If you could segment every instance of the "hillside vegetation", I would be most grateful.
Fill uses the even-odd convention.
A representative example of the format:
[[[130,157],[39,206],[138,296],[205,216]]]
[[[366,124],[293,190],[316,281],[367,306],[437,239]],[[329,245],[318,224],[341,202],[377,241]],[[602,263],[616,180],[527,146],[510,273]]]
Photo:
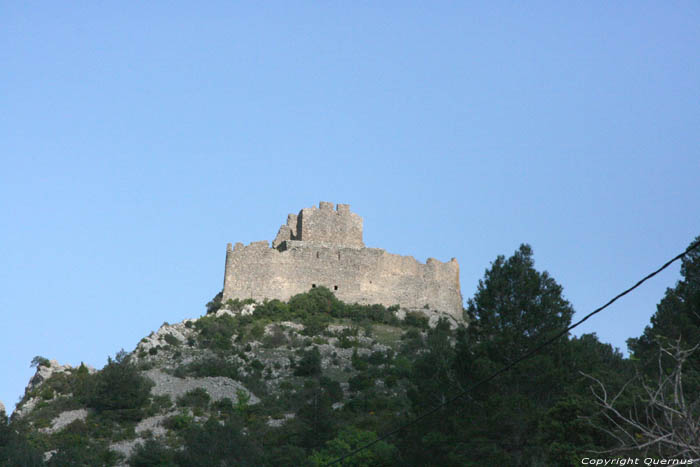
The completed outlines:
[[[685,258],[679,286],[668,291],[644,336],[631,340],[632,358],[628,359],[592,334],[563,338],[510,371],[470,391],[472,385],[568,326],[574,313],[554,278],[535,269],[531,249],[525,244],[509,258],[499,256],[490,266],[465,310],[468,327],[441,318],[432,322],[422,313],[405,313],[396,307],[350,305],[339,302],[329,290],[319,287],[282,302],[276,300],[260,303],[213,300],[202,317],[163,327],[142,340],[131,353],[119,352],[100,370],[64,367],[39,356],[32,362],[38,370],[11,419],[0,418],[0,465],[129,465],[136,466],[159,465],[324,465],[408,423],[403,430],[342,461],[341,465],[577,465],[593,451],[610,451],[609,455],[692,456],[693,443],[683,449],[645,438],[648,434],[637,428],[639,439],[627,440],[628,421],[614,414],[650,406],[645,390],[665,374],[681,371],[676,381],[687,382],[686,400],[697,400],[700,359],[691,350],[700,337],[700,268],[697,253]],[[618,398],[608,405],[595,397],[603,387],[612,396],[624,389]],[[684,402],[686,419],[698,416],[697,406]],[[682,436],[681,421],[671,422],[665,429]],[[669,348],[687,352],[682,368]],[[653,414],[633,421],[647,427],[652,423]],[[409,421],[434,409],[438,409],[416,424]],[[670,385],[659,390],[674,392]]]

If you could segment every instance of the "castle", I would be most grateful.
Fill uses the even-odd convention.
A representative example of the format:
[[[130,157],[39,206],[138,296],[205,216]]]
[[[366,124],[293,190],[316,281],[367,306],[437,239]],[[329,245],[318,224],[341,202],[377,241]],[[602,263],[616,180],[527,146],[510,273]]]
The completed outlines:
[[[305,208],[295,215],[289,213],[286,224],[282,225],[271,247],[267,241],[254,242],[246,246],[241,243],[227,245],[223,295],[222,300],[251,298],[257,301],[268,299],[287,300],[294,295],[319,286],[327,287],[341,300],[347,303],[397,305],[406,311],[430,310],[446,313],[458,321],[462,320],[462,300],[459,281],[459,266],[454,258],[445,263],[429,257],[425,265],[411,257],[388,253],[382,249],[365,247],[363,240],[363,219],[351,211],[348,204],[338,204],[335,210],[332,203],[320,202],[319,207]]]

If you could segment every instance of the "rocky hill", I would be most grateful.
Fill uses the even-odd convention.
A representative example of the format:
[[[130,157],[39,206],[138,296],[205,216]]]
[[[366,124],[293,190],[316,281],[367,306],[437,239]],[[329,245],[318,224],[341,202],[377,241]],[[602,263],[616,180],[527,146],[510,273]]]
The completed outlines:
[[[348,423],[346,436],[370,440],[389,418],[398,420],[409,408],[409,373],[414,356],[422,351],[432,323],[452,335],[458,323],[436,313],[405,313],[396,307],[348,305],[339,302],[329,290],[319,287],[284,302],[255,303],[230,300],[223,305],[218,297],[207,305],[207,315],[174,324],[164,323],[158,330],[143,338],[132,352],[120,352],[100,371],[84,366],[72,367],[39,357],[33,362],[37,369],[11,419],[24,435],[27,465],[162,465],[200,465],[213,459],[228,465],[292,465],[323,463],[324,447],[338,431],[338,423]],[[391,457],[394,447],[388,443],[378,443],[370,455]]]

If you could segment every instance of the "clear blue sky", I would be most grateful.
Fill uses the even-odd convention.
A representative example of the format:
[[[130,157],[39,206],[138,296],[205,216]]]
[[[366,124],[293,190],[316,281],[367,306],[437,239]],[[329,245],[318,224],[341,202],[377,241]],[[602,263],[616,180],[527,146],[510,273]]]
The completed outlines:
[[[164,323],[199,316],[222,284],[226,242],[271,240],[288,213],[325,201],[349,203],[365,220],[365,244],[418,258],[459,259],[464,300],[472,296],[488,264],[499,254],[510,255],[523,241],[532,244],[537,268],[551,272],[581,317],[687,246],[700,231],[700,130],[700,4],[696,2],[431,2],[125,2],[2,2],[0,13],[0,398],[11,411],[33,371],[28,365],[35,355],[100,367],[121,348],[132,350],[140,338]],[[665,289],[680,279],[677,265],[581,328],[626,351],[625,339],[641,334]]]

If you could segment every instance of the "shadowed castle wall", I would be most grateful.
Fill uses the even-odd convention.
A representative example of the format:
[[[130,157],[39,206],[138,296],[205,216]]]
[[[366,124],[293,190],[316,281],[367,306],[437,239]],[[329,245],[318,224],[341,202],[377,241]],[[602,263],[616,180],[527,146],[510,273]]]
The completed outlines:
[[[339,299],[348,303],[398,305],[405,309],[423,309],[426,304],[431,309],[449,313],[458,320],[462,320],[462,300],[459,283],[459,267],[455,259],[445,263],[431,258],[424,265],[412,257],[392,254],[377,248],[365,248],[362,239],[362,219],[356,214],[350,212],[348,205],[339,205],[338,211],[333,211],[331,203],[322,203],[320,208],[303,209],[297,216],[289,215],[287,224],[282,225],[271,249],[266,241],[252,243],[246,246],[239,243],[232,249],[229,243],[227,250],[223,297],[224,301],[234,298],[245,299],[249,297],[261,302],[264,298],[286,300],[295,294],[305,292],[315,286],[324,286],[333,291]]]

